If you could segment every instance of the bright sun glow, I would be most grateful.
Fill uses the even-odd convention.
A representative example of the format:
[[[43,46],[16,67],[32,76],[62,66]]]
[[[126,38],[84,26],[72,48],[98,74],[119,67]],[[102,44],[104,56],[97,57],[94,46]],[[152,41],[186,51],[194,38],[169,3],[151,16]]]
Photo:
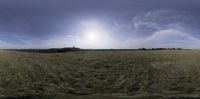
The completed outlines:
[[[91,43],[94,42],[96,41],[94,40],[98,40],[98,31],[94,30],[90,30],[85,32],[85,37],[86,41]]]
[[[81,23],[81,26],[80,31],[81,29],[79,36],[78,41],[79,39],[80,45],[80,46],[82,45],[87,47],[88,48],[103,48],[108,46],[108,43],[110,43],[109,39],[110,41],[109,31],[104,28],[104,25],[99,22],[95,21],[85,21]]]

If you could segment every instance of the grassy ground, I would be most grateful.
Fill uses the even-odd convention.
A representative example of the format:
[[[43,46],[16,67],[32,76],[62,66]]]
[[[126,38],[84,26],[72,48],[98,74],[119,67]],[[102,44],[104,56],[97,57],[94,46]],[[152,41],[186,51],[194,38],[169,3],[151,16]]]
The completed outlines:
[[[0,97],[16,97],[25,96],[35,97],[39,96],[46,97],[61,97],[84,96],[121,96],[146,96],[150,95],[163,96],[193,96],[200,96],[200,51],[131,51],[133,52],[125,51],[116,51],[112,52],[106,51],[83,51],[79,52],[57,53],[36,53],[26,52],[4,51],[0,51]]]

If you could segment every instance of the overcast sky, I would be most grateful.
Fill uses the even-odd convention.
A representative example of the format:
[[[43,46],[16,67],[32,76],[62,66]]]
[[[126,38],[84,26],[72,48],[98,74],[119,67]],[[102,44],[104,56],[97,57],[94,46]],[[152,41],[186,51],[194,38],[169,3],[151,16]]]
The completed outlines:
[[[0,0],[0,48],[44,48],[61,47],[76,46],[82,48],[138,48],[145,47],[149,48],[158,47],[172,47],[195,48],[200,48],[200,0]]]

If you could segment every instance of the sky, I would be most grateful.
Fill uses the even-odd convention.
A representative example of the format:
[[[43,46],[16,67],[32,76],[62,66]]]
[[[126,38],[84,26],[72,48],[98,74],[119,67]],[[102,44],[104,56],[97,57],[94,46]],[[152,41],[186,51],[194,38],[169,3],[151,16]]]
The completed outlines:
[[[54,48],[58,48],[75,46],[81,48],[101,49],[114,48],[143,48],[141,47],[150,48],[162,47],[200,48],[200,0],[0,0],[0,48]]]

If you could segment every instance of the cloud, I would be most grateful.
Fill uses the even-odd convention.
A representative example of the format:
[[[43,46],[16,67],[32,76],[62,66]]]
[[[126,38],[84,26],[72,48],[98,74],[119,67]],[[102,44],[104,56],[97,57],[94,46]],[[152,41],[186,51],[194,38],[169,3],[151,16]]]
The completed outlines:
[[[98,20],[103,29],[100,28],[101,32],[105,36],[99,36],[97,43],[93,43],[89,46],[86,40],[85,41],[81,34],[85,31],[79,30],[79,26],[80,20],[75,20],[70,24],[63,22],[61,26],[59,23],[50,21],[51,24],[54,23],[52,26],[58,26],[53,28],[46,26],[47,23],[43,21],[46,24],[42,24],[41,23],[42,27],[35,27],[36,24],[26,27],[37,31],[31,31],[30,30],[31,34],[25,33],[17,33],[25,28],[19,27],[20,31],[17,29],[14,31],[6,31],[8,32],[2,31],[6,34],[0,36],[1,39],[0,44],[1,44],[0,48],[44,48],[61,47],[72,46],[74,45],[81,48],[138,48],[145,47],[149,48],[158,47],[172,47],[195,48],[199,48],[200,42],[199,37],[200,39],[199,28],[196,27],[199,26],[198,19],[197,19],[186,12],[182,11],[170,10],[153,10],[155,11],[150,11],[134,15],[131,19],[127,20],[126,21],[126,17],[121,19],[113,19],[113,22],[107,22],[102,20]],[[98,28],[93,24],[83,28],[91,29]],[[81,19],[89,23],[92,21]],[[27,31],[22,32],[28,32],[29,30],[28,28]],[[40,38],[39,36],[45,36]],[[33,35],[38,35],[34,37]],[[38,32],[37,34],[33,33]],[[26,24],[30,24],[29,22]],[[3,30],[5,30],[5,26]],[[48,34],[48,30],[50,33]],[[34,28],[30,27],[33,26]],[[11,27],[7,28],[10,29]],[[7,34],[5,33],[10,32]],[[66,27],[66,29],[63,28]]]
[[[19,48],[19,47],[23,48],[23,46],[15,44],[8,43],[0,40],[0,49],[6,49]]]
[[[125,34],[129,35],[122,39],[124,40],[117,41],[118,46],[122,47],[123,48],[136,48],[145,47],[149,48],[160,47],[173,47],[194,48],[199,48],[200,43],[199,36],[199,29],[198,29],[194,27],[198,25],[198,20],[192,16],[188,15],[188,13],[183,11],[182,12],[178,11],[170,10],[158,10],[156,11],[152,11],[142,14],[133,17],[130,22],[125,22],[124,24],[120,24],[120,22],[116,23],[116,20],[115,22],[116,26],[116,30],[114,32],[120,31],[126,32],[130,32]]]
[[[176,47],[191,48],[196,48],[198,47],[199,49],[200,41],[200,40],[194,37],[187,33],[182,32],[182,31],[170,29],[166,30],[163,30],[156,32],[151,36],[148,37],[143,40],[142,39],[140,45],[142,45],[149,48],[160,47],[173,47],[178,48]]]
[[[192,16],[188,13],[183,11],[169,10],[155,10],[157,11],[152,11],[145,13],[141,15],[136,15],[138,16],[133,17],[129,24],[134,29],[145,29],[155,31],[171,28],[176,29],[182,28],[181,29],[185,28],[186,29],[190,29],[195,25],[197,25],[198,20]]]
[[[102,37],[102,41],[98,41],[98,43],[95,43],[96,45],[89,46],[82,37],[81,34],[84,31],[80,30],[79,30],[77,34],[76,33],[72,33],[71,35],[68,34],[60,36],[50,38],[46,41],[41,44],[40,46],[47,47],[56,47],[71,46],[75,45],[82,48],[138,48],[145,47],[149,48],[164,47],[171,47],[192,48],[199,48],[200,42],[199,38],[195,36],[198,35],[199,31],[198,29],[194,28],[193,29],[193,25],[196,25],[196,19],[193,17],[188,16],[188,14],[184,12],[180,12],[169,10],[158,10],[156,11],[152,11],[142,14],[135,16],[129,21],[127,22],[119,20],[114,20],[113,24],[114,25],[109,27],[111,28],[106,28],[102,33],[106,32],[105,31],[109,33],[109,37],[108,38]],[[90,28],[94,29],[95,24],[86,28]],[[87,20],[87,22],[89,22],[90,23],[91,22]],[[102,23],[104,22],[99,22]]]
[[[133,38],[128,39],[123,42],[118,42],[119,46],[122,48],[154,48],[200,48],[200,40],[197,38],[196,38],[189,34],[182,31],[171,29],[167,29],[165,30],[161,30],[154,33],[150,36],[138,38],[136,39],[131,39]]]

